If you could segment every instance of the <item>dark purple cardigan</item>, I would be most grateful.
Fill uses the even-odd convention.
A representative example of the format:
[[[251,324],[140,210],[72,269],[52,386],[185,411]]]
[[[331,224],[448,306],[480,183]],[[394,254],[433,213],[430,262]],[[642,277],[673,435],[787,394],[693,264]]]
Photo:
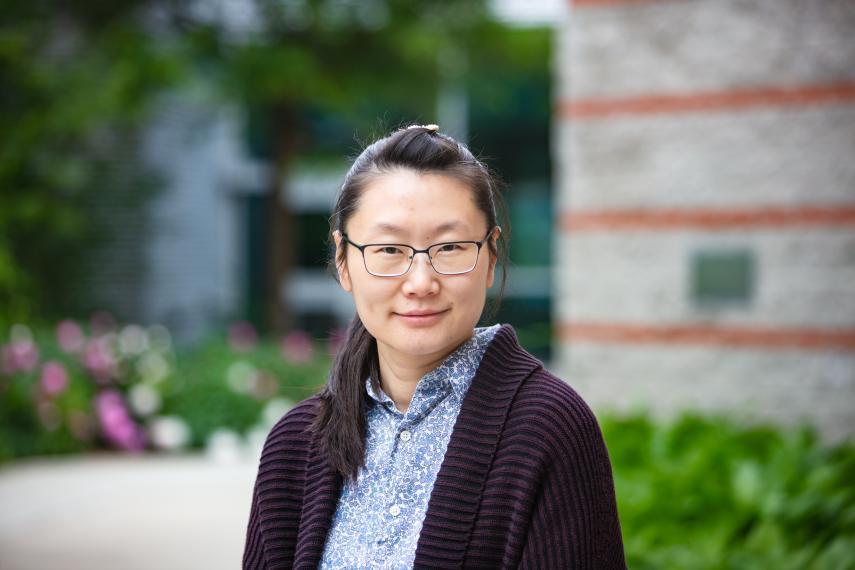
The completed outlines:
[[[432,492],[415,555],[414,568],[622,569],[626,568],[609,458],[597,421],[581,397],[568,385],[545,370],[540,362],[520,347],[513,329],[505,324],[492,340],[466,395]],[[317,568],[341,490],[341,477],[328,465],[307,430],[316,414],[317,396],[312,396],[288,412],[271,431],[264,446],[254,491],[243,560],[244,569]]]

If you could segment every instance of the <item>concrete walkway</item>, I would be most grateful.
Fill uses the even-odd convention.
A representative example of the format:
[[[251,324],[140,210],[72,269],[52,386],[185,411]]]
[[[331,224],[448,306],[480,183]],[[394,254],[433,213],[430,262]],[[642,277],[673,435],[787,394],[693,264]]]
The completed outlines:
[[[204,456],[134,456],[108,455],[20,461],[0,468],[0,567],[4,570],[102,570],[239,569],[257,464],[250,462],[219,464]]]

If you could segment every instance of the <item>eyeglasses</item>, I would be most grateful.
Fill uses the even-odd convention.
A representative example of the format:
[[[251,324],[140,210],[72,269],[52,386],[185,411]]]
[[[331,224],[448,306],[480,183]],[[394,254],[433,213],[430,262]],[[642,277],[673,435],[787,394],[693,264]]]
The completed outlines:
[[[463,241],[445,242],[434,244],[425,249],[417,249],[407,244],[358,244],[349,239],[346,233],[341,235],[343,240],[361,251],[366,271],[372,275],[380,277],[396,277],[406,274],[410,268],[415,255],[419,253],[426,253],[433,268],[437,273],[445,275],[457,275],[471,272],[476,267],[481,247],[492,233],[492,228],[481,241]]]

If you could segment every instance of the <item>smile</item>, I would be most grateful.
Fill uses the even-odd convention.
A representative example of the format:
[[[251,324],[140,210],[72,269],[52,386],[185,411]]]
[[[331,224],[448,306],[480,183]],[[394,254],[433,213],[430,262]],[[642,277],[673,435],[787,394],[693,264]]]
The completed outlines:
[[[448,311],[448,309],[440,311],[415,311],[408,313],[392,313],[409,326],[429,326],[434,324],[440,320]]]

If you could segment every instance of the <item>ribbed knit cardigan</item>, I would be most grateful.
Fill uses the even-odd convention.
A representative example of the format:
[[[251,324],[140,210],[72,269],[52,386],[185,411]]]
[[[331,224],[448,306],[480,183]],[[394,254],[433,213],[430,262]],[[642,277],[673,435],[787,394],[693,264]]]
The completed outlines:
[[[505,325],[495,335],[467,392],[433,488],[415,555],[414,568],[626,569],[610,462],[597,420],[580,396],[568,385],[545,370],[540,362],[520,347],[512,327]],[[243,560],[244,569],[318,568],[343,481],[326,460],[309,428],[315,416],[318,397],[313,396],[294,407],[273,427],[264,446],[254,490]]]

